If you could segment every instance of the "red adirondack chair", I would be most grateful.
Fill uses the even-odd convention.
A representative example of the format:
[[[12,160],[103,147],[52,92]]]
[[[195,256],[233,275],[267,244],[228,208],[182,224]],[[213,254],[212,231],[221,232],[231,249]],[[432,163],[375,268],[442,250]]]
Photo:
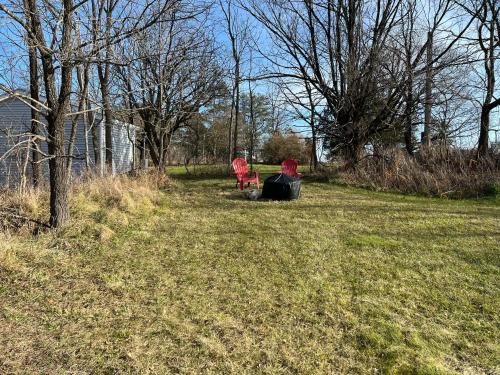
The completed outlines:
[[[286,159],[288,160],[284,160],[281,164],[281,173],[294,177],[301,177],[301,174],[297,172],[298,164],[299,163],[295,160],[291,159]]]
[[[232,161],[232,165],[237,181],[236,186],[240,185],[240,190],[242,191],[245,184],[251,185],[249,183],[256,183],[258,189],[259,187],[259,173],[256,171],[254,171],[254,175],[252,176],[249,175],[249,170],[248,165],[245,159],[241,158],[237,158]]]

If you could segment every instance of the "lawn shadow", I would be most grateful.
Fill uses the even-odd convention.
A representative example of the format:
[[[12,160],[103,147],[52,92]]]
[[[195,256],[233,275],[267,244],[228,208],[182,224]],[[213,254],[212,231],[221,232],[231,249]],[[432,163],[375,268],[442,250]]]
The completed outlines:
[[[231,176],[226,173],[222,173],[213,172],[215,173],[207,172],[199,172],[201,173],[197,173],[169,174],[168,176],[176,180],[177,180],[199,181],[204,180],[229,179]]]
[[[226,190],[219,193],[219,195],[223,195],[226,200],[237,201],[245,201],[250,200],[246,198],[242,192],[238,191],[234,191],[227,189]]]
[[[311,174],[303,174],[301,178],[303,182],[313,183],[317,183],[328,184],[332,183],[332,179],[325,175]]]

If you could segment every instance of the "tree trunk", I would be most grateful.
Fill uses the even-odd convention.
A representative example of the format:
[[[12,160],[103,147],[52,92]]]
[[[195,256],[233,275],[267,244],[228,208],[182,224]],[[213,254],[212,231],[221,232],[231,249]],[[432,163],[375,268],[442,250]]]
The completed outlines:
[[[311,128],[312,134],[312,139],[311,137],[312,142],[311,147],[311,171],[316,171],[318,167],[317,147],[317,141],[316,130],[314,126]]]
[[[488,155],[489,143],[489,107],[483,106],[481,113],[481,117],[480,132],[478,144],[478,155],[481,159]]]
[[[414,85],[414,70],[412,66],[412,56],[414,48],[413,45],[414,32],[415,12],[416,0],[408,1],[408,17],[407,22],[404,22],[402,32],[403,30],[405,61],[405,76],[407,81],[405,87],[405,92],[404,97],[405,101],[404,122],[404,140],[407,153],[411,156],[413,156],[415,148],[414,141],[414,127],[413,123],[414,107],[414,97],[413,93]]]
[[[250,160],[250,170],[253,171],[254,150],[255,146],[255,138],[257,131],[256,127],[257,128],[256,124],[255,117],[254,98],[253,91],[249,80],[249,88],[250,110],[250,116],[251,130],[250,135],[251,133],[250,146],[249,154]]]
[[[51,227],[62,227],[69,218],[68,193],[68,185],[66,176],[65,149],[64,141],[65,133],[65,116],[68,110],[71,91],[73,66],[69,60],[62,60],[58,69],[60,73],[60,82],[58,86],[56,80],[53,54],[46,46],[44,31],[41,25],[38,5],[36,0],[27,0],[27,5],[31,18],[31,25],[30,29],[40,52],[43,71],[43,77],[48,108],[50,109],[46,117],[48,126],[48,150],[51,157],[49,161],[50,183],[50,217],[49,222]],[[63,56],[68,56],[71,49],[71,35],[73,28],[73,5],[72,0],[63,0],[62,33],[59,44]],[[55,88],[59,86],[59,91]]]
[[[139,154],[139,169],[145,169],[146,167],[146,137],[145,132],[143,129],[137,136],[136,147],[138,148]]]
[[[141,117],[143,121],[144,125],[144,134],[146,138],[146,141],[149,152],[149,154],[154,165],[157,169],[161,169],[165,155],[163,146],[164,142],[164,135],[162,130],[162,134],[158,134],[155,124],[159,121],[157,117],[153,114],[147,110],[141,111]]]
[[[316,171],[318,166],[317,149],[316,123],[315,112],[316,105],[314,100],[311,87],[309,83],[305,82],[309,102],[310,110],[309,124],[311,131],[312,139],[311,152],[310,171]]]
[[[410,71],[409,73],[408,78],[408,85],[406,97],[405,120],[405,130],[404,134],[405,146],[407,153],[411,156],[413,155],[414,151],[413,137],[414,133],[413,124],[413,108],[414,104],[413,91],[413,77]]]
[[[31,166],[32,168],[32,180],[34,188],[38,187],[42,177],[40,161],[41,160],[40,149],[40,141],[39,137],[40,133],[40,116],[38,103],[39,101],[39,81],[38,72],[37,55],[35,47],[32,46],[32,39],[29,37],[29,58],[30,80],[30,95],[32,100],[31,103],[31,134],[34,139],[33,143],[32,160]]]
[[[230,170],[233,158],[232,145],[233,145],[232,140],[233,142],[233,123],[234,103],[235,91],[233,88],[231,103],[231,107],[229,123],[228,132],[228,174]]]
[[[432,112],[431,114],[432,106],[432,97],[433,75],[433,69],[432,65],[433,55],[433,37],[432,32],[428,32],[427,49],[426,79],[425,84],[424,123],[424,130],[422,136],[422,145],[425,147],[430,147],[431,143],[431,130]]]
[[[233,135],[233,152],[232,159],[238,158],[238,133],[239,119],[240,85],[240,66],[239,59],[236,59],[235,76],[235,93],[234,110],[235,108],[234,117],[235,121]]]
[[[478,159],[487,157],[489,149],[490,114],[492,110],[500,105],[500,99],[494,100],[495,84],[496,80],[495,73],[495,64],[496,58],[495,49],[500,46],[500,41],[495,33],[495,29],[499,33],[498,19],[499,9],[495,6],[496,2],[491,2],[485,1],[483,4],[483,13],[481,19],[481,23],[489,32],[487,38],[483,39],[483,35],[479,28],[479,44],[484,55],[484,67],[486,75],[486,93],[481,110],[481,116],[480,133],[478,143]],[[487,20],[488,11],[491,12],[491,19]]]
[[[109,1],[106,1],[105,13],[106,13],[105,35],[104,35],[106,43],[104,51],[104,61],[99,61],[97,65],[97,69],[101,92],[104,113],[105,141],[105,160],[106,168],[105,166],[106,173],[113,173],[113,157],[112,132],[113,116],[109,94],[110,94],[109,88],[110,82],[109,83],[110,75],[110,65],[109,60],[111,56],[111,45],[110,36],[112,25],[112,14],[114,7]]]
[[[83,116],[84,124],[84,132],[85,158],[85,168],[87,172],[89,171],[90,167],[89,140],[88,138],[89,134],[88,123],[87,115],[85,112]]]
[[[51,227],[60,227],[66,223],[69,218],[68,193],[67,173],[65,160],[64,135],[64,117],[60,114],[54,119],[49,121],[48,125],[49,141],[48,146],[49,154],[53,157],[49,160],[50,178],[50,219],[49,223]]]
[[[109,65],[106,61],[103,68],[103,63],[99,63],[97,67],[100,85],[103,104],[104,114],[105,140],[105,153],[106,173],[113,173],[113,156],[112,133],[113,114],[109,97]]]
[[[348,145],[347,150],[347,158],[354,169],[360,160],[361,160],[363,148],[364,146],[359,142],[358,137],[353,137],[353,138],[352,142]]]
[[[33,137],[32,148],[33,146],[31,163],[32,171],[32,183],[34,188],[38,187],[42,177],[40,162],[41,159],[40,148],[41,143],[39,138],[40,132],[40,114],[38,102],[39,102],[39,84],[38,65],[36,45],[35,40],[28,33],[27,38],[29,61],[30,85],[31,109],[31,136]],[[34,21],[30,13],[27,11],[29,6],[25,0],[24,5],[26,13],[26,18],[32,28],[34,27]]]
[[[92,138],[92,145],[94,153],[94,157],[95,167],[100,169],[101,163],[101,148],[100,146],[98,130],[95,122],[95,118],[94,113],[90,111],[90,103],[87,98],[87,107],[88,113],[87,118],[88,122],[87,126],[90,130]]]

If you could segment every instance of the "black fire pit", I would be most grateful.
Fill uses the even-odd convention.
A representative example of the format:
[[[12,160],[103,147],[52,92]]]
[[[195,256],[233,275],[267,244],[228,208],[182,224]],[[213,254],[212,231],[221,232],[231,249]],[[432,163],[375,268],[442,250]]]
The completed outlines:
[[[293,177],[283,174],[276,174],[266,178],[264,184],[261,198],[265,199],[278,200],[289,200],[298,199],[300,195],[301,185],[300,178]]]

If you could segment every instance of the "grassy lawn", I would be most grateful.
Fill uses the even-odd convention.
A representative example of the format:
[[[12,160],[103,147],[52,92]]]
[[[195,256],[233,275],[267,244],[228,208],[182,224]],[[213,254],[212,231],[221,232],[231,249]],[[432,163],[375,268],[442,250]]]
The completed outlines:
[[[182,168],[173,168],[171,185],[159,194],[130,190],[118,194],[112,199],[82,192],[73,198],[74,218],[71,227],[57,233],[45,233],[36,238],[0,235],[0,373],[61,373],[304,374],[386,373],[433,374],[500,374],[500,206],[496,200],[451,201],[372,192],[316,182],[304,182],[301,200],[289,202],[257,202],[241,199],[232,179],[190,178]],[[268,173],[277,167],[266,167]]]

